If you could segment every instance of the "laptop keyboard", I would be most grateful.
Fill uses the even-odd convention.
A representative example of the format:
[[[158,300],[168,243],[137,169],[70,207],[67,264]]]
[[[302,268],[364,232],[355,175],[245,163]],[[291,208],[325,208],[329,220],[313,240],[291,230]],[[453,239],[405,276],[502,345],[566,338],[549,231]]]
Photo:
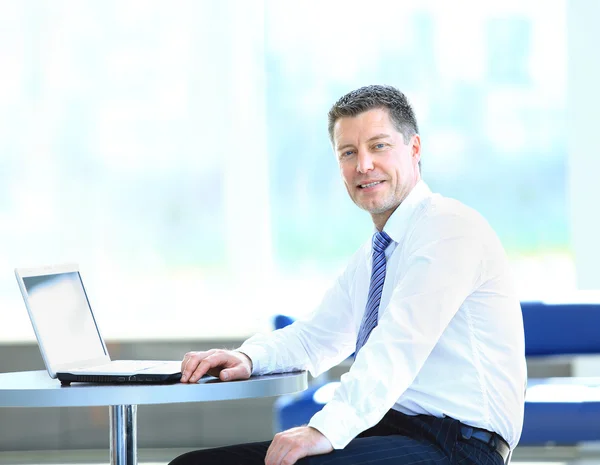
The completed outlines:
[[[76,372],[80,371],[101,373],[106,372],[136,372],[151,368],[155,368],[169,362],[161,361],[146,361],[124,360],[110,361],[109,363],[96,366],[79,368],[70,370],[72,372]]]

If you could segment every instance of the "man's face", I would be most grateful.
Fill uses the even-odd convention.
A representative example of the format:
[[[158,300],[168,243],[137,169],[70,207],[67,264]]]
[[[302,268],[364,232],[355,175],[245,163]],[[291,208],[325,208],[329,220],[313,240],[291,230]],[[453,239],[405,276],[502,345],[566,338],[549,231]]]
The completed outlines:
[[[420,138],[415,134],[406,145],[403,136],[394,126],[386,109],[373,109],[352,117],[341,118],[336,121],[333,132],[334,146],[343,179],[350,197],[361,208],[370,212],[376,225],[382,228],[389,217],[405,198],[420,179],[418,164],[420,157]]]

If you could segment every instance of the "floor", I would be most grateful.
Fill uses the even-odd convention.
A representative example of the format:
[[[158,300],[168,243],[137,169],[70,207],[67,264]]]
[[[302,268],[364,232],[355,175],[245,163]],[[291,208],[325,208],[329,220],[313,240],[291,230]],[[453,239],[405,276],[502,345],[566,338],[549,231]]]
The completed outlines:
[[[600,465],[600,445],[595,443],[577,448],[563,447],[517,448],[510,465]],[[86,465],[109,464],[109,450],[84,450],[82,451],[62,451],[0,452],[0,465],[56,465],[60,464],[71,465]],[[138,464],[143,465],[166,465],[170,460],[178,455],[187,451],[187,449],[143,449],[138,452]]]

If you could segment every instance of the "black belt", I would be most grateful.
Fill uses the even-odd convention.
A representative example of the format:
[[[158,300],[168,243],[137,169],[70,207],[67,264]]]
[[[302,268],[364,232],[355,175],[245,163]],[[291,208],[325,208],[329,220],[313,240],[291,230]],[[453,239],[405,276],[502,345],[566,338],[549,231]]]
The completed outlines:
[[[461,425],[461,434],[464,439],[475,439],[485,443],[493,450],[500,454],[505,465],[510,455],[510,448],[506,441],[499,435],[486,430],[465,425]]]

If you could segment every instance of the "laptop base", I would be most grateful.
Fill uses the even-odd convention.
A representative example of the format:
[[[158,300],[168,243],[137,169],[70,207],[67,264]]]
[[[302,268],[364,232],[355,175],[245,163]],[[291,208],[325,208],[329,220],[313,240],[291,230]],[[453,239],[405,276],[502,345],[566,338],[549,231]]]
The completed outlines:
[[[136,374],[128,376],[102,375],[78,375],[70,373],[62,373],[58,372],[57,377],[63,386],[68,386],[73,382],[112,384],[147,384],[152,383],[163,384],[180,382],[181,377],[181,373],[167,374]]]

